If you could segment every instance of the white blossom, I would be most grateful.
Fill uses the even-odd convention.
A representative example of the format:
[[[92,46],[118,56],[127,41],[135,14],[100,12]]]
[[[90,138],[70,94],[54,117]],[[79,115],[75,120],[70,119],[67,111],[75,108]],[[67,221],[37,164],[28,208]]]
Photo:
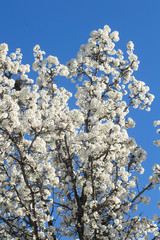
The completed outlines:
[[[58,58],[50,55],[50,57],[49,55],[47,59],[50,64],[53,64],[58,65],[59,63]]]
[[[127,48],[131,50],[134,50],[134,45],[132,41],[129,41],[127,44]]]

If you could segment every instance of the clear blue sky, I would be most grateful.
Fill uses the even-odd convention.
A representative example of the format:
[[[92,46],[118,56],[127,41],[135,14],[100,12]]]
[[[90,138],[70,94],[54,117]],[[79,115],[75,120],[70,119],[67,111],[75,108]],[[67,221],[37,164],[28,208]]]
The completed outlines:
[[[160,76],[159,72],[160,68],[160,0],[136,0],[132,1],[126,0],[72,0],[30,0],[26,1],[22,0],[1,0],[0,7],[0,43],[6,42],[9,46],[10,51],[14,51],[17,48],[21,48],[24,56],[24,63],[28,63],[32,64],[33,60],[33,54],[32,49],[38,43],[47,55],[54,55],[58,57],[60,61],[64,64],[72,58],[75,57],[80,45],[87,42],[90,32],[95,29],[102,28],[106,24],[110,26],[112,30],[117,30],[120,34],[120,41],[119,46],[124,50],[128,41],[132,40],[135,45],[135,52],[138,56],[141,63],[139,70],[136,74],[137,79],[145,82],[150,87],[151,91],[156,97],[152,106],[151,112],[139,111],[133,111],[132,116],[136,121],[136,128],[130,132],[131,136],[135,137],[137,142],[148,152],[147,159],[143,165],[146,170],[145,173],[146,180],[152,171],[151,167],[156,162],[160,163],[160,148],[156,148],[152,143],[154,140],[158,139],[159,135],[155,134],[156,130],[153,126],[153,121],[160,119]],[[158,199],[160,202],[160,192],[157,191],[151,195],[153,202],[150,208],[145,211],[147,216],[153,217],[152,211],[159,212],[156,202]],[[65,86],[72,92],[71,84],[66,80]]]

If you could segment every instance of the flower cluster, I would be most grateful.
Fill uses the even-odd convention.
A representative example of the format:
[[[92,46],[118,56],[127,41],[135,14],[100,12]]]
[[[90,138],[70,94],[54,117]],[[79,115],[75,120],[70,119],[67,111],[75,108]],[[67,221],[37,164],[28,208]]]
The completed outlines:
[[[156,127],[160,125],[160,120],[154,121],[154,125],[153,123],[154,127]],[[160,146],[160,140],[157,140],[153,142],[156,146]],[[160,129],[157,129],[157,133],[160,133]]]

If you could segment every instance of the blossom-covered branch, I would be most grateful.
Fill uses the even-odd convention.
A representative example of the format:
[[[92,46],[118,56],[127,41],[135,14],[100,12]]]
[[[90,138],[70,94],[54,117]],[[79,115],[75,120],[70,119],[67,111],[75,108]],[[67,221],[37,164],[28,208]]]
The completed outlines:
[[[0,239],[19,239],[36,240],[51,239],[56,240],[68,237],[72,239],[87,240],[138,239],[143,238],[148,239],[150,233],[154,239],[160,238],[158,215],[154,215],[154,220],[141,216],[138,212],[138,205],[142,203],[147,205],[150,199],[143,194],[154,188],[155,184],[160,184],[160,168],[158,164],[153,167],[153,174],[146,183],[146,187],[139,187],[138,174],[143,174],[144,170],[142,164],[146,157],[146,153],[128,133],[127,129],[134,127],[135,123],[130,114],[131,107],[149,110],[154,97],[149,91],[149,87],[143,82],[136,79],[134,73],[138,68],[139,63],[138,58],[134,53],[134,44],[130,41],[127,45],[128,59],[124,57],[122,50],[116,48],[116,43],[120,39],[117,31],[112,32],[108,25],[103,28],[92,32],[87,44],[81,46],[76,58],[64,65],[60,63],[57,57],[51,55],[45,58],[45,52],[41,50],[39,45],[34,46],[34,62],[32,66],[33,70],[37,72],[37,76],[35,80],[29,78],[30,66],[22,64],[22,55],[19,48],[8,56],[8,46],[4,43],[0,45],[0,151],[1,155],[0,162]],[[68,101],[73,95],[62,87],[58,87],[56,83],[61,77],[65,77],[67,81],[72,81],[77,90],[75,95],[77,108],[70,110]],[[157,140],[155,145],[160,145]]]

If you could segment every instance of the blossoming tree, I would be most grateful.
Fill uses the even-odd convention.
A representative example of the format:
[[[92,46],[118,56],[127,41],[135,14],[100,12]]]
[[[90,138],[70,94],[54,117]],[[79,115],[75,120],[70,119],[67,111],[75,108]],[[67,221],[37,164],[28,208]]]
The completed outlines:
[[[37,44],[34,48],[34,57],[33,70],[37,72],[38,76],[35,82],[27,76],[31,66],[22,64],[22,55],[19,48],[8,56],[8,46],[4,43],[0,45],[0,180],[0,239],[48,240],[69,239],[89,240],[136,239],[145,238],[160,239],[160,234],[158,225],[159,217],[154,214],[154,221],[137,214],[138,203],[149,203],[149,198],[145,196],[145,192],[152,189],[155,185],[160,183],[160,166],[156,164],[153,168],[154,172],[144,187],[138,189],[138,173],[142,175],[144,170],[141,164],[146,159],[146,153],[128,134],[127,129],[132,127],[136,124],[129,114],[130,107],[149,110],[154,96],[148,92],[149,88],[142,82],[136,79],[133,74],[138,68],[139,62],[137,56],[133,53],[134,47],[132,42],[127,43],[127,51],[128,57],[125,61],[123,53],[120,49],[116,50],[114,42],[119,41],[118,31],[111,32],[109,27],[105,26],[103,30],[93,31],[87,44],[81,46],[76,58],[64,65],[60,64],[57,57],[51,56],[44,58],[45,54]],[[70,110],[67,103],[72,94],[63,88],[58,88],[55,80],[59,75],[76,82],[76,109]],[[155,121],[155,125],[160,123]]]

